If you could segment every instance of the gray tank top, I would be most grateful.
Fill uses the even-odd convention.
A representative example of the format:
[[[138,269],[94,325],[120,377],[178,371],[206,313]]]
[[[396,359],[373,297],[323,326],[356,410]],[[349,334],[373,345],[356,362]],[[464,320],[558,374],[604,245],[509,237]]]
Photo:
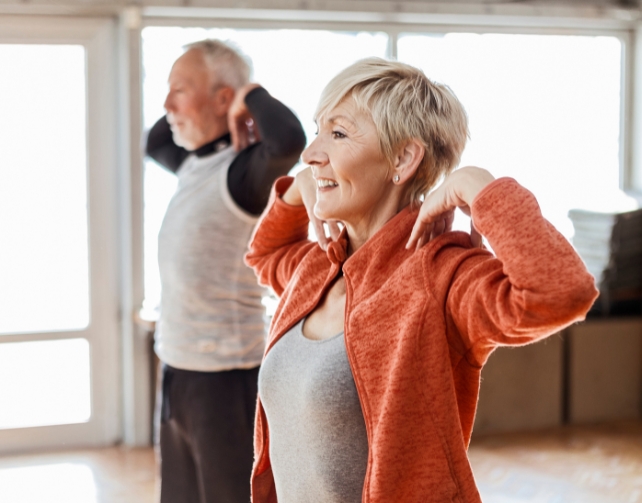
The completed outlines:
[[[279,503],[361,503],[368,456],[368,443],[362,410],[347,356],[343,332],[329,339],[318,341],[308,339],[302,334],[303,319],[279,340],[264,359],[259,375],[259,394],[268,420],[270,435],[270,457]]]

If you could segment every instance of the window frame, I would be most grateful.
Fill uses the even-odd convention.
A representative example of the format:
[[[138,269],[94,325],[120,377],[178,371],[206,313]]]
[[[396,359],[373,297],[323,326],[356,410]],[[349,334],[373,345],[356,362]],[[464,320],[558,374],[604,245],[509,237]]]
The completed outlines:
[[[117,226],[118,202],[116,165],[118,145],[116,135],[115,92],[114,87],[115,50],[114,23],[112,19],[101,17],[86,17],[81,19],[67,16],[0,16],[0,41],[4,44],[82,45],[85,51],[87,214],[89,266],[89,289],[90,309],[89,324],[85,329],[2,334],[0,343],[51,341],[82,338],[90,343],[90,356],[91,418],[84,423],[39,426],[0,430],[0,453],[50,448],[111,445],[121,437],[120,407],[122,393],[119,385],[120,369],[120,333],[118,309],[118,231]]]

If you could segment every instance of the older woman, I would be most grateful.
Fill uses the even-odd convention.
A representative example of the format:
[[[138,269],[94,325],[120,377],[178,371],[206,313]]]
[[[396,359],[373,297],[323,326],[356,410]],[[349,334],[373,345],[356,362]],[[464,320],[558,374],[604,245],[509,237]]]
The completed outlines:
[[[448,88],[430,81],[420,70],[397,62],[369,58],[356,63],[337,75],[324,90],[317,111],[318,135],[302,156],[309,167],[295,177],[276,180],[271,200],[253,236],[246,259],[263,284],[271,286],[280,298],[260,375],[252,485],[254,502],[305,503],[480,502],[467,455],[478,395],[481,368],[492,351],[499,345],[522,345],[539,340],[584,317],[597,295],[593,280],[568,242],[543,218],[533,195],[510,178],[496,179],[482,168],[464,167],[448,175],[458,163],[467,137],[467,118],[462,106]],[[342,222],[343,231],[331,224],[332,241],[320,236],[320,245],[307,239],[309,219],[306,207],[313,208],[315,222]],[[447,232],[457,206],[472,215],[471,233]],[[481,246],[480,233],[486,237],[496,256]],[[424,198],[442,176],[444,183]]]

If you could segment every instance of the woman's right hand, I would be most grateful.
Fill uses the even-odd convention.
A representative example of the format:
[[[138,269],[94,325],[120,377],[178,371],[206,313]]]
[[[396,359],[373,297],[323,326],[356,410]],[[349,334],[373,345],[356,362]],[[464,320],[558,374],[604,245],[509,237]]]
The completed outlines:
[[[426,196],[420,208],[419,214],[406,247],[419,249],[433,238],[449,230],[453,220],[455,209],[459,208],[470,217],[473,201],[482,189],[496,179],[485,169],[472,166],[468,166],[456,170],[447,177],[439,187]],[[471,244],[476,247],[482,246],[482,237],[476,229],[471,219]]]
[[[340,229],[336,221],[324,221],[316,217],[314,213],[314,209],[317,197],[317,191],[316,182],[312,175],[312,169],[308,167],[296,174],[294,182],[282,197],[284,202],[291,205],[304,205],[314,229],[318,242],[322,249],[326,250],[330,242],[337,239],[340,233]],[[330,236],[327,237],[324,224],[327,225]]]

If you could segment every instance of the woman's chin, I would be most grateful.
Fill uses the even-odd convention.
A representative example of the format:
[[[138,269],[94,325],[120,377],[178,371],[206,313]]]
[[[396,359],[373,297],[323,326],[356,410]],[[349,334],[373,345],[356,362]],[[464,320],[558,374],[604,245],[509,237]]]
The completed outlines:
[[[315,212],[315,216],[319,219],[325,222],[338,220],[338,218],[331,213],[321,213]]]
[[[325,207],[322,203],[321,206],[318,201],[314,209],[314,213],[317,218],[321,220],[326,221],[341,220],[338,216],[336,211],[334,211],[330,208]]]

